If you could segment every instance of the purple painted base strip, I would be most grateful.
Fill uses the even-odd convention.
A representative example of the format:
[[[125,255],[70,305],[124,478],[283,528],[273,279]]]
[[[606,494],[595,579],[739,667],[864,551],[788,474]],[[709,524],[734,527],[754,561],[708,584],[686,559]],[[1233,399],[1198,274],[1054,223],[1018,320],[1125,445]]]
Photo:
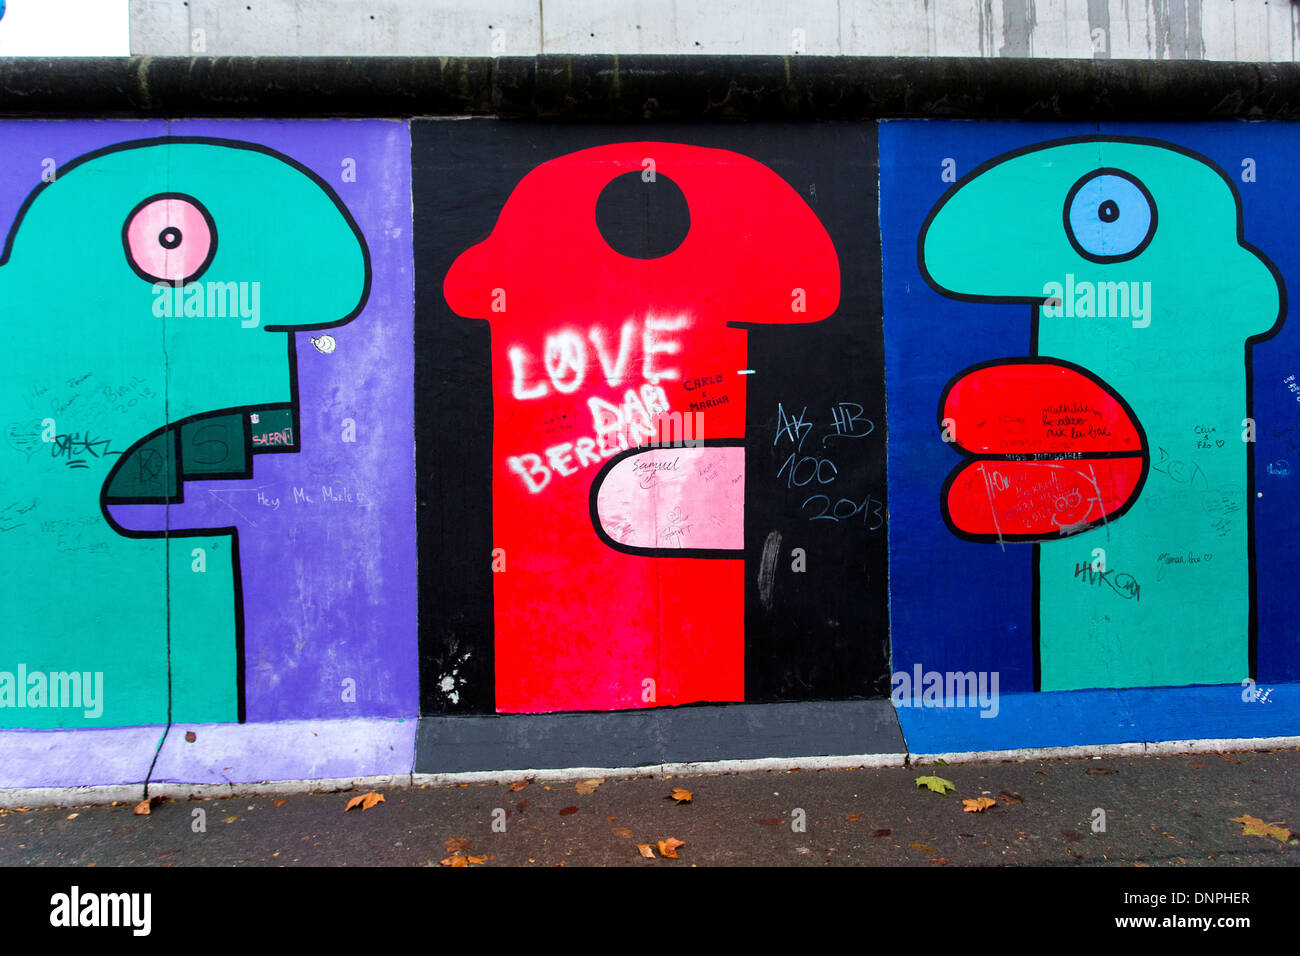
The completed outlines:
[[[159,783],[213,784],[410,774],[412,770],[416,720],[363,719],[286,721],[257,724],[218,724],[172,725],[150,779]],[[0,789],[43,787],[77,787],[143,783],[164,730],[163,726],[96,730],[0,731]],[[186,732],[193,732],[195,741],[187,741]]]
[[[160,726],[122,728],[47,730],[8,730],[0,732],[0,788],[57,787],[81,787],[144,782],[164,728]]]

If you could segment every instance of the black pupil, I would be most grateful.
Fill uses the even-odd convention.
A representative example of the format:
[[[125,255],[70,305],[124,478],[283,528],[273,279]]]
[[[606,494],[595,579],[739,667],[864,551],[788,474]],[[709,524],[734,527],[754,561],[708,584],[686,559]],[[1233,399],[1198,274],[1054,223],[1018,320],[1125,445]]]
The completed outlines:
[[[1098,215],[1100,220],[1108,223],[1116,221],[1119,217],[1119,209],[1116,203],[1112,200],[1105,200],[1100,205],[1098,209]]]
[[[161,246],[167,249],[174,249],[181,243],[182,235],[180,230],[175,227],[168,226],[159,233],[158,240]]]

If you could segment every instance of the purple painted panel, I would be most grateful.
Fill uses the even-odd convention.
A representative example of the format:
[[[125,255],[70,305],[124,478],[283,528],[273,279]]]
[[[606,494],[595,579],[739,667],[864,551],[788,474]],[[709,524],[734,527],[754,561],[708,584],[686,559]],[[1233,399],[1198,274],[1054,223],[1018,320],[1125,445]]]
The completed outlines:
[[[184,120],[180,121],[86,121],[6,123],[5,162],[0,165],[0,224],[7,230],[25,196],[40,180],[47,157],[59,166],[88,151],[127,140],[166,135],[211,136],[261,143],[311,168],[335,190],[356,221],[371,251],[374,282],[364,311],[348,325],[330,330],[333,349],[315,333],[297,333],[300,454],[256,454],[252,480],[185,483],[185,503],[172,507],[172,527],[238,527],[245,626],[245,682],[248,722],[312,718],[415,717],[417,710],[416,555],[414,514],[412,292],[409,132],[403,121],[308,121]],[[139,528],[162,527],[164,509],[136,506],[124,522]],[[254,777],[273,779],[281,774],[270,765],[247,770]],[[355,701],[345,700],[344,681],[355,682]],[[355,442],[341,440],[349,418],[355,430]]]
[[[187,483],[184,519],[173,514],[172,522],[193,527],[195,521],[233,522],[239,527],[245,615],[247,720],[252,721],[315,717],[416,716],[418,704],[413,418],[413,284],[411,238],[409,133],[405,122],[340,120],[317,122],[184,121],[171,123],[173,133],[250,139],[285,153],[315,171],[336,190],[358,223],[370,249],[374,279],[366,309],[351,323],[328,331],[338,344],[328,355],[312,344],[313,333],[297,333],[301,453],[255,456],[251,482]],[[340,441],[345,418],[355,421],[355,442]],[[356,702],[343,701],[343,680],[355,680]],[[345,160],[355,162],[355,181],[344,181]]]

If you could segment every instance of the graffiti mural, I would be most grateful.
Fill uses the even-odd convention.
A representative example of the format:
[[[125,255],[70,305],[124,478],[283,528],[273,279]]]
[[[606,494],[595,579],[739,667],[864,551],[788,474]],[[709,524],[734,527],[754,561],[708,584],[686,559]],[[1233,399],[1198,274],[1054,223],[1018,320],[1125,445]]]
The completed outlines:
[[[319,386],[332,387],[324,353],[344,342],[333,362],[364,375],[382,335],[348,330],[370,304],[373,275],[368,239],[340,194],[339,159],[326,168],[335,184],[279,148],[240,138],[259,124],[145,124],[153,136],[126,138],[68,156],[67,146],[111,135],[111,124],[66,124],[43,138],[38,124],[12,124],[15,148],[48,160],[24,164],[30,192],[13,211],[0,272],[0,287],[14,345],[5,359],[6,464],[0,478],[7,625],[1,638],[0,721],[6,726],[41,727],[223,722],[311,713],[310,696],[272,702],[264,684],[273,647],[267,631],[301,646],[347,635],[298,602],[331,586],[368,593],[382,573],[342,559],[330,536],[364,530],[385,512],[402,513],[401,478],[361,477],[381,463],[342,466],[360,429],[375,422],[364,401],[330,416]],[[296,137],[266,123],[272,139],[315,154],[321,129]],[[400,410],[400,383],[389,397],[381,387],[367,397]],[[318,692],[342,704],[338,680]],[[390,562],[400,568],[403,551],[393,540]],[[383,457],[371,434],[365,457]],[[361,665],[350,676],[364,682],[371,665]],[[381,145],[383,129],[373,129],[370,150]],[[286,623],[283,606],[300,604]],[[90,706],[69,706],[78,693]]]
[[[1241,236],[1242,217],[1234,185],[1213,163],[1165,143],[1090,137],[998,159],[972,172],[934,211],[920,240],[921,265],[936,290],[966,299],[1027,303],[1032,310],[1029,359],[1006,359],[961,373],[945,392],[939,412],[955,448],[979,456],[949,478],[942,507],[955,533],[982,541],[1037,541],[1037,676],[1040,689],[1234,683],[1252,674],[1248,527],[1251,441],[1246,344],[1268,337],[1280,324],[1282,295],[1276,269]],[[1216,588],[1187,587],[1178,577],[1196,563],[1213,572]],[[1185,568],[1149,555],[1153,543]]]
[[[879,694],[885,636],[883,567],[862,604],[879,626],[842,639],[864,666],[846,676],[806,680],[803,688],[772,692],[763,620],[791,625],[790,609],[773,607],[779,566],[783,592],[807,580],[813,590],[791,602],[813,604],[816,579],[797,579],[809,553],[831,579],[852,579],[869,546],[883,557],[883,481],[861,480],[883,465],[884,422],[879,383],[826,379],[815,403],[802,400],[801,363],[841,336],[853,342],[834,365],[857,356],[879,331],[869,312],[849,313],[842,298],[842,257],[817,212],[818,194],[849,196],[842,174],[799,187],[741,149],[674,141],[615,140],[495,173],[509,193],[481,219],[491,232],[450,259],[440,291],[449,310],[433,321],[486,320],[491,332],[475,353],[490,361],[490,393],[474,420],[492,435],[472,484],[490,491],[490,545],[491,627],[473,638],[463,625],[439,640],[424,690],[430,709],[509,713],[634,709],[689,703]],[[494,123],[453,130],[429,124],[441,150],[513,145],[515,133]],[[802,621],[782,637],[777,661],[795,660]],[[785,369],[765,333],[784,327]],[[841,623],[832,612],[814,624],[823,639]],[[428,262],[448,243],[442,233],[429,240]],[[855,185],[857,210],[870,209],[871,198]],[[417,205],[430,209],[449,199],[420,200],[417,161]],[[843,522],[838,542],[822,522]],[[456,419],[432,411],[435,429]],[[863,292],[853,289],[850,308],[862,309]],[[492,661],[490,675],[474,661]]]
[[[1289,186],[1300,130],[1284,124],[1072,124],[920,121],[622,125],[410,120],[3,122],[1,304],[7,320],[0,483],[0,745],[1,787],[182,780],[220,782],[812,755],[929,753],[1296,734],[1300,658],[1290,597],[1300,530],[1300,324],[1287,321],[1287,288],[1300,274],[1300,196]]]
[[[1157,700],[1213,735],[1240,728],[1257,682],[1293,679],[1298,657],[1262,578],[1286,562],[1276,526],[1258,517],[1279,504],[1277,437],[1288,435],[1294,415],[1278,398],[1296,349],[1286,335],[1287,204],[1257,176],[1258,162],[1282,163],[1282,141],[1227,125],[1076,127],[1061,125],[883,123],[882,218],[887,279],[886,328],[891,434],[906,437],[891,446],[891,525],[912,543],[892,552],[894,670],[941,661],[944,670],[998,673],[1005,693],[1076,691],[1078,696],[1014,700],[1002,734],[900,709],[906,731],[921,742],[943,734],[974,748],[998,738],[1019,743],[1138,739],[1136,725],[1158,722]],[[946,601],[921,603],[936,581],[943,581]],[[1125,689],[1164,688],[1157,695],[1114,695]]]

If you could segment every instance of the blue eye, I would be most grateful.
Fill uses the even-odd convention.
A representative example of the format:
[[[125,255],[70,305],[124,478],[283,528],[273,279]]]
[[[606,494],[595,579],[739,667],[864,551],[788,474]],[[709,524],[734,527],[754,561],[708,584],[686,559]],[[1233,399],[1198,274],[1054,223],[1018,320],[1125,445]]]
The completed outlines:
[[[1084,257],[1095,262],[1117,262],[1132,258],[1140,253],[1150,241],[1156,226],[1156,211],[1154,200],[1142,183],[1129,174],[1117,169],[1101,169],[1088,174],[1073,186],[1066,198],[1064,220],[1067,235],[1075,249]]]

